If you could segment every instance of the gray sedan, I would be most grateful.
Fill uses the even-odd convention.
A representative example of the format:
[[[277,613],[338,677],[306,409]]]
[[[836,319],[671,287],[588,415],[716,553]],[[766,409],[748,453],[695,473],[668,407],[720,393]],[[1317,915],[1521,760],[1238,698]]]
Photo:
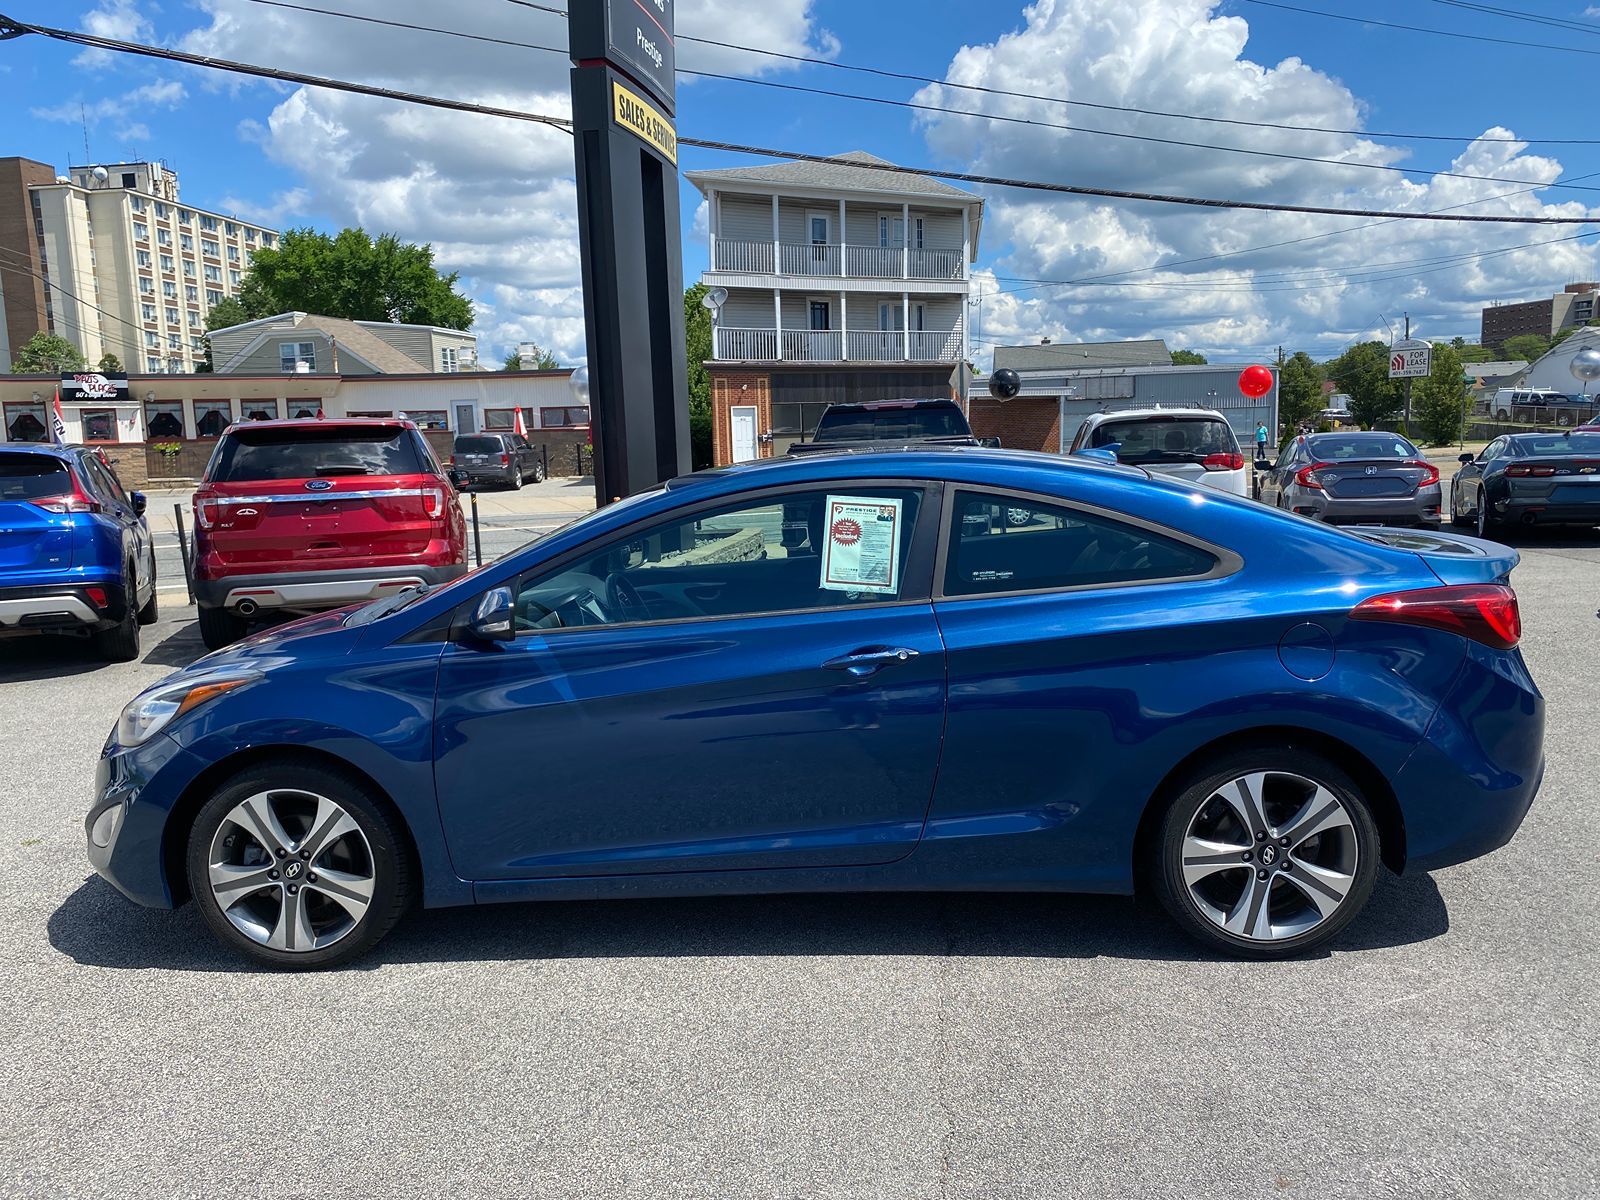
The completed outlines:
[[[1396,434],[1375,431],[1313,434],[1296,438],[1266,473],[1261,499],[1280,508],[1331,523],[1402,525],[1438,528],[1441,518],[1440,472],[1410,442]]]

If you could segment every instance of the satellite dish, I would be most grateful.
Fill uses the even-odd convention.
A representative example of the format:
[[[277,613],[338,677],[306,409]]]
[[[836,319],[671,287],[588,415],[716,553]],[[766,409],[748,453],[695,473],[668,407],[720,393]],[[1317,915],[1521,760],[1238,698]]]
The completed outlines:
[[[701,303],[706,309],[716,312],[725,304],[728,298],[728,292],[726,288],[718,287],[709,291],[702,299]]]
[[[92,174],[93,178],[99,182],[104,183],[109,179],[109,171],[103,166],[98,166],[93,169]]]
[[[1004,402],[1015,398],[1020,392],[1022,384],[1018,374],[1014,369],[1004,368],[993,372],[989,380],[989,390],[992,397],[998,401]]]

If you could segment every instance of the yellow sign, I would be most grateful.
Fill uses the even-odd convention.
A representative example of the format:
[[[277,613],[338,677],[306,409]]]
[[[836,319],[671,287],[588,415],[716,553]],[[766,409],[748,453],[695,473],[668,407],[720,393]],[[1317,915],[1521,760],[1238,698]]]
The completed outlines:
[[[643,99],[613,80],[614,121],[657,149],[676,167],[677,163],[677,136],[671,121]]]

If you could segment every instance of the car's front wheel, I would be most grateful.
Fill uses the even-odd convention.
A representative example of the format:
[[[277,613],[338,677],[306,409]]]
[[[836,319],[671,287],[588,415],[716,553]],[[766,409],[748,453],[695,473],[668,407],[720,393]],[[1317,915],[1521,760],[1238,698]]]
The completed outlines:
[[[189,885],[206,921],[221,941],[244,956],[278,968],[300,969],[340,965],[366,952],[389,931],[409,903],[414,885],[409,855],[390,809],[355,778],[318,764],[251,767],[223,785],[198,813],[190,833],[187,858]]]
[[[519,491],[523,486],[523,475],[520,464],[513,466],[509,482],[510,489],[514,491]]]
[[[1362,909],[1374,886],[1379,860],[1379,836],[1369,808],[1351,777],[1319,756],[1287,750],[1250,750],[1212,762],[1182,788],[1167,811],[1155,845],[1154,876],[1163,905],[1187,932],[1210,947],[1248,958],[1282,958],[1309,951],[1336,936]]]

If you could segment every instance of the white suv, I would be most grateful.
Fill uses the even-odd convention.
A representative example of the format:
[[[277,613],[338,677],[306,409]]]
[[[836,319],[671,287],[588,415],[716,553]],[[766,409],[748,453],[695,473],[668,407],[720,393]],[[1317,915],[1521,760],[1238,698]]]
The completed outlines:
[[[1154,473],[1208,486],[1242,497],[1250,496],[1250,482],[1246,459],[1230,424],[1222,414],[1213,410],[1155,408],[1091,414],[1076,434],[1069,453],[1093,449],[1113,450],[1119,462],[1143,468]]]

